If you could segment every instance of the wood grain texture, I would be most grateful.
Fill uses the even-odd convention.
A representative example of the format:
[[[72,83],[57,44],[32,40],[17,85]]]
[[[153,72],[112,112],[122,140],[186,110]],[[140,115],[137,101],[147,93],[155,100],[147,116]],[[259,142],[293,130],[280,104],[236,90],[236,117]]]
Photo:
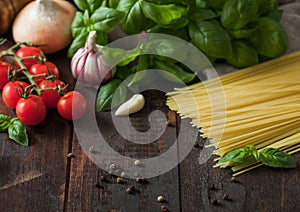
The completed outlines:
[[[67,211],[74,211],[78,210],[87,211],[159,211],[162,204],[166,204],[169,209],[173,211],[180,211],[179,189],[178,170],[179,169],[175,168],[161,176],[155,177],[148,179],[143,183],[139,183],[132,179],[128,179],[124,178],[124,183],[120,184],[116,184],[116,178],[110,175],[96,166],[86,155],[82,150],[77,140],[73,141],[73,152],[75,156],[72,160],[70,179],[69,199]],[[130,142],[123,138],[116,132],[111,119],[111,114],[108,112],[106,113],[97,114],[97,118],[99,127],[107,142],[113,149],[123,155],[130,157],[140,158],[157,156],[167,150],[170,145],[172,145],[176,136],[176,128],[169,126],[161,137],[156,141],[150,144],[143,145]],[[143,110],[138,113],[131,116],[131,123],[139,131],[145,132],[151,127],[147,123],[147,118],[150,112],[155,109],[162,111],[165,115],[169,116],[169,120],[176,120],[175,113],[169,113],[164,104],[164,94],[150,91],[145,93],[147,105]],[[156,203],[156,197],[162,195],[166,198],[167,202],[163,203]],[[131,194],[127,194],[125,189],[130,186],[134,186],[136,190]],[[104,175],[109,179],[105,182],[101,182],[100,175]]]
[[[64,207],[67,159],[66,156],[72,136],[72,123],[64,120],[60,117],[55,109],[47,110],[47,115],[45,121],[38,126],[30,127],[26,127],[29,139],[29,147],[23,147],[10,140],[6,133],[0,133],[0,139],[0,211],[61,211]],[[66,52],[62,51],[54,55],[49,55],[48,60],[55,62],[61,71],[61,79],[73,85],[73,79],[69,71],[69,60],[64,56]],[[15,112],[5,106],[1,98],[0,103],[0,113],[15,116]],[[9,41],[0,47],[2,49],[6,49],[12,44],[10,35],[6,35]]]
[[[207,141],[199,136],[197,143],[198,148],[194,148],[186,159],[180,165],[179,172],[180,170],[181,206],[182,211],[245,211],[299,211],[299,201],[295,200],[300,198],[299,181],[299,166],[295,169],[288,170],[284,169],[275,169],[267,167],[261,167],[236,177],[236,180],[232,181],[232,171],[228,169],[213,168],[215,156],[212,156],[205,164],[200,164],[198,159],[206,148],[202,148]],[[299,161],[300,154],[294,154],[296,161]],[[189,125],[188,121],[184,121],[184,124]],[[224,195],[228,195],[229,199],[224,198]]]

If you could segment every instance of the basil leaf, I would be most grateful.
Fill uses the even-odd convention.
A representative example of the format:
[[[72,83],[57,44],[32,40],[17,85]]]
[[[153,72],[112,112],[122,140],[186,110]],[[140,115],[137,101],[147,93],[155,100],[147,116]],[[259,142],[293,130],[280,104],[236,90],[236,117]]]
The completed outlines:
[[[221,11],[224,5],[224,3],[228,0],[206,0],[207,4],[213,9],[217,11]]]
[[[106,84],[101,86],[98,93],[97,97],[96,106],[97,112],[103,112],[101,111],[111,110],[112,106],[112,100],[115,93],[117,89],[120,85],[122,81],[119,79],[114,79]],[[120,98],[126,98],[126,96],[122,97],[121,95]],[[118,94],[120,95],[123,93],[121,92]]]
[[[91,14],[102,5],[103,1],[104,0],[74,0],[74,2],[78,8],[82,10],[86,10]]]
[[[6,115],[0,114],[0,130],[1,132],[5,132],[8,128],[10,124],[11,118],[11,117]]]
[[[127,34],[137,34],[143,31],[152,27],[156,24],[145,16],[142,10],[140,3],[140,1],[134,0],[121,0],[119,3],[117,8],[118,10],[126,13],[126,17],[120,25],[123,31]]]
[[[103,45],[103,46],[108,44],[108,36],[105,32],[97,31],[96,43],[99,45]]]
[[[227,57],[226,61],[237,68],[241,68],[257,64],[259,61],[259,59],[256,50],[246,42],[241,40],[235,40],[233,41],[232,42],[232,55],[229,56],[231,57]]]
[[[82,12],[77,11],[75,14],[71,27],[72,33],[73,38],[74,38],[79,35],[83,33],[87,33],[87,29],[86,24],[84,18],[84,13]]]
[[[213,11],[209,9],[199,8],[195,7],[197,8],[191,8],[189,12],[189,19],[193,21],[202,21],[212,19],[217,17],[217,16]]]
[[[229,35],[228,34],[222,27],[212,22],[208,21],[202,21],[200,22],[190,22],[189,25],[189,34],[191,38],[193,44],[209,56],[217,58],[224,58],[232,54],[232,49]]]
[[[124,80],[131,76],[131,75],[135,74],[136,70],[136,66],[134,66],[130,68],[129,68],[126,66],[121,66],[123,67],[118,67],[116,74],[116,77],[122,80]]]
[[[151,60],[151,56],[149,55],[141,55],[139,58],[138,63],[135,67],[136,74],[135,72],[135,74],[129,83],[128,86],[131,87],[138,82],[139,82],[145,77],[146,73],[146,72],[143,71],[146,70],[150,67],[152,62]]]
[[[90,19],[90,23],[94,26],[92,26],[94,30],[99,31],[105,32],[109,32],[111,31],[121,22],[125,15],[124,13],[114,9],[105,7],[102,7],[98,9],[91,15]]]
[[[186,15],[188,11],[188,7],[186,7],[179,5],[173,4],[159,5],[152,3],[147,2],[145,1],[141,1],[140,3],[143,12],[146,17],[161,25],[168,25],[173,23],[181,18]]]
[[[256,25],[256,29],[254,33],[248,38],[259,54],[272,58],[274,58],[280,56],[284,54],[288,46],[288,39],[286,34],[284,30],[280,24],[276,21],[268,17],[263,17],[256,19],[256,21],[252,24]]]
[[[80,34],[72,41],[72,42],[69,48],[68,53],[68,57],[70,58],[75,54],[78,49],[85,46],[86,39],[88,35],[88,32]],[[97,33],[97,37],[98,39],[98,35]]]
[[[189,6],[193,6],[195,5],[195,1],[193,0],[144,0],[151,3],[154,3],[158,5],[171,4],[171,3],[182,4]]]
[[[259,14],[262,15],[263,15],[269,12],[278,8],[278,0],[259,0]]]
[[[105,46],[103,46],[101,50],[106,60],[109,64],[115,64],[119,61],[118,66],[124,66],[135,60],[140,54],[140,52],[138,48],[135,48],[131,50],[127,50],[119,48],[112,48]]]
[[[220,158],[219,163],[230,162],[242,163],[249,162],[255,160],[255,155],[256,149],[253,149],[254,146],[252,145],[244,148],[237,148],[232,150],[224,155]]]
[[[8,128],[8,132],[9,138],[13,140],[19,144],[23,146],[28,146],[28,137],[26,131],[26,129],[24,125],[21,121],[16,118],[13,118]]]
[[[258,161],[262,162],[265,165],[273,167],[286,168],[294,168],[296,167],[296,163],[292,156],[287,153],[274,148],[265,148],[261,150],[260,149],[258,156]]]
[[[274,10],[270,11],[267,15],[267,17],[274,19],[275,21],[279,21],[282,15],[283,11],[284,10],[275,9],[277,10]]]
[[[221,15],[221,22],[225,28],[230,29],[240,29],[247,25],[246,24],[257,16],[259,5],[259,1],[257,0],[246,0],[242,1],[238,0],[229,0],[225,2]]]
[[[117,7],[120,1],[123,1],[121,0],[108,0],[108,7],[115,9],[117,9]]]
[[[239,39],[247,38],[251,36],[252,34],[253,33],[254,33],[256,29],[254,28],[250,28],[252,29],[246,29],[230,30],[229,32],[232,37]]]
[[[159,25],[157,25],[155,26],[147,31],[147,32],[152,33],[158,33],[165,34],[181,38],[182,39],[188,41],[189,39],[187,28],[185,27],[180,28],[176,29],[171,29],[163,27]]]
[[[196,75],[195,74],[184,71],[182,68],[175,64],[168,63],[162,62],[158,60],[155,60],[154,63],[154,67],[165,72],[170,73],[168,74],[163,74],[163,72],[162,71],[162,75],[168,79],[168,80],[176,82],[182,82],[186,83],[190,82],[194,79]]]

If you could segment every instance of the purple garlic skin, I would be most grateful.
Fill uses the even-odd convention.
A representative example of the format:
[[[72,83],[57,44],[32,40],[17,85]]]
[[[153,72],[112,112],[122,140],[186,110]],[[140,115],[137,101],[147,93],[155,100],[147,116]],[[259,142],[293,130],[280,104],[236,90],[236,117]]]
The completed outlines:
[[[102,53],[97,46],[95,42],[96,36],[96,31],[91,31],[87,39],[85,47],[80,48],[73,56],[71,62],[71,69],[73,77],[81,82],[87,86],[95,87],[97,88],[101,85],[106,83],[112,79],[113,75],[112,69],[105,59]]]

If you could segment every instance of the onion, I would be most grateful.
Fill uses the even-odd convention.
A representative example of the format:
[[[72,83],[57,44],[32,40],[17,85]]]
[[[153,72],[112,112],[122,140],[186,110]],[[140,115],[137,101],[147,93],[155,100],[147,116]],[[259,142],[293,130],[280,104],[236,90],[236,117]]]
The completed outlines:
[[[52,53],[60,50],[64,48],[69,45],[72,40],[71,29],[71,25],[75,14],[77,10],[71,3],[63,0],[36,0],[26,5],[15,18],[12,28],[13,38],[15,42],[28,42],[32,43],[36,45],[41,45],[41,50],[45,53]]]

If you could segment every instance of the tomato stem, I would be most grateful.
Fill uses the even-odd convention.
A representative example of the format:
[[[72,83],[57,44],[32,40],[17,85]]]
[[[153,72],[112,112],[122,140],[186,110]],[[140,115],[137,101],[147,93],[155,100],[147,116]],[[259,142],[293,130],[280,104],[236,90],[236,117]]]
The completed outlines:
[[[22,42],[15,44],[5,51],[2,51],[0,55],[0,59],[3,57],[8,56],[12,57],[14,61],[20,68],[13,71],[14,72],[9,72],[9,80],[12,81],[17,80],[18,76],[17,77],[18,72],[23,74],[22,79],[25,75],[25,78],[29,81],[30,85],[26,87],[23,91],[23,94],[19,94],[24,98],[27,98],[34,90],[38,95],[42,95],[43,91],[46,90],[56,90],[60,96],[64,94],[64,89],[68,86],[66,86],[62,88],[49,88],[41,89],[36,83],[34,79],[38,77],[43,77],[47,80],[51,80],[55,79],[55,76],[51,75],[49,70],[49,74],[40,74],[34,75],[30,74],[28,69],[26,67],[23,62],[24,60],[33,59],[38,60],[38,62],[42,64],[46,62],[46,58],[44,54],[37,56],[31,56],[20,58],[15,54],[16,49],[21,47],[22,45],[29,46],[34,46],[32,43]],[[0,38],[0,45],[4,43],[6,40]]]

